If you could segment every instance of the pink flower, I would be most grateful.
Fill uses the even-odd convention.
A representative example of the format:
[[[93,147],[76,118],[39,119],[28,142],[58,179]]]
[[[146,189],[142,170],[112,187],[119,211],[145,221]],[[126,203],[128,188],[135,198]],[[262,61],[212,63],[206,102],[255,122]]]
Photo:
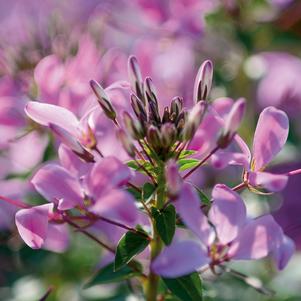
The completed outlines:
[[[248,220],[246,216],[246,208],[240,196],[225,185],[219,184],[215,186],[212,193],[213,201],[207,218],[201,210],[199,198],[191,186],[185,184],[183,188],[182,193],[174,203],[182,220],[189,229],[198,237],[199,241],[192,240],[184,241],[176,241],[170,246],[165,248],[152,264],[152,270],[156,273],[164,277],[173,278],[190,273],[206,265],[214,266],[222,264],[231,260],[250,260],[262,258],[273,252],[273,254],[279,267],[284,268],[292,254],[294,248],[290,240],[287,244],[288,239],[283,233],[281,228],[274,220],[271,215],[267,215],[259,217],[253,220]],[[189,250],[189,256],[185,253]]]

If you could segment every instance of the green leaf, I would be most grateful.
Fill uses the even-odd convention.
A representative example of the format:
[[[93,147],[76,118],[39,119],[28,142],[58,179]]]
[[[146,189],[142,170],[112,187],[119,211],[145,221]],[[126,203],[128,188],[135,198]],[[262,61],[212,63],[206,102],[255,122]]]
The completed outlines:
[[[167,287],[172,293],[183,301],[201,301],[202,299],[202,284],[201,280],[199,276],[195,271],[194,273],[184,276],[177,278],[172,279],[170,278],[162,278],[164,282]],[[186,255],[189,256],[189,254]]]
[[[149,242],[149,240],[147,236],[144,237],[142,234],[139,234],[129,231],[122,236],[118,243],[115,256],[114,269],[116,271],[120,269],[130,262],[132,258],[136,255],[140,253],[148,246]]]
[[[208,196],[200,189],[196,187],[195,187],[203,204],[209,206],[209,207],[211,206],[211,202]]]
[[[146,183],[143,185],[142,192],[142,199],[146,201],[151,197],[154,192],[156,188],[155,186],[150,183]]]
[[[132,261],[132,264],[135,264],[136,269],[135,270],[131,267],[127,266],[125,266],[117,271],[114,271],[114,263],[111,263],[107,265],[101,269],[85,284],[85,288],[100,284],[104,284],[108,283],[117,282],[131,278],[140,275],[142,271],[142,269],[141,265],[137,262]]]
[[[175,232],[176,214],[176,212],[174,206],[170,204],[165,208],[162,210],[160,210],[154,207],[152,207],[152,215],[155,221],[155,226],[158,233],[165,244],[168,245],[171,243]]]
[[[178,161],[179,169],[180,171],[184,171],[185,170],[190,169],[198,165],[200,161],[196,159],[189,158],[187,159],[181,159]]]
[[[179,157],[179,159],[183,159],[187,157],[196,153],[197,153],[196,151],[192,150],[186,150],[182,151]]]

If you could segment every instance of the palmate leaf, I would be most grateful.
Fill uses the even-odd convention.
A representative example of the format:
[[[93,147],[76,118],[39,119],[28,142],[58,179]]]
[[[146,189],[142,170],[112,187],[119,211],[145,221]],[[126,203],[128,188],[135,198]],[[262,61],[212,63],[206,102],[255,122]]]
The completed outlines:
[[[95,285],[102,284],[117,282],[131,278],[140,275],[142,271],[142,267],[141,266],[138,262],[134,261],[133,261],[130,266],[125,266],[117,271],[114,271],[114,263],[111,263],[102,268],[85,284],[85,288],[87,288]]]
[[[149,240],[147,236],[129,231],[122,236],[118,243],[115,256],[114,269],[114,271],[117,271],[125,266],[130,262],[132,258],[143,251],[148,245],[150,241]]]
[[[161,210],[158,209],[154,207],[152,207],[152,215],[155,221],[155,226],[158,233],[163,241],[166,245],[169,245],[172,241],[175,231],[176,216],[176,212],[174,206],[170,204],[165,208]]]
[[[203,300],[202,295],[202,283],[198,273],[195,272],[188,275],[176,278],[162,278],[163,281],[169,290],[177,297],[181,300],[184,301],[199,301]]]

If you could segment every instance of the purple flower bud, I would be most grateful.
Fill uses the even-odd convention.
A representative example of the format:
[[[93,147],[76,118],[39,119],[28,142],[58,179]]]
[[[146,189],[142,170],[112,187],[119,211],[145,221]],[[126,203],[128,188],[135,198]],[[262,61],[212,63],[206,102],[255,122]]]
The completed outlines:
[[[134,144],[132,140],[123,129],[118,129],[117,133],[117,137],[120,141],[123,147],[129,156],[133,158],[135,157],[135,148]]]
[[[134,120],[128,112],[124,112],[123,115],[124,124],[128,132],[133,138],[138,140],[144,138],[144,134],[145,134],[141,125],[139,121],[138,120]]]
[[[131,84],[134,91],[138,96],[144,103],[144,96],[143,81],[140,68],[137,60],[135,56],[130,56],[128,62],[128,72]]]
[[[49,128],[57,135],[62,142],[64,144],[67,146],[76,154],[81,158],[87,162],[94,162],[94,156],[89,152],[79,143],[75,137],[74,137],[68,132],[62,128],[54,124],[49,124]]]
[[[165,123],[161,128],[162,145],[167,148],[173,145],[176,139],[177,132],[175,127],[174,124],[170,123]]]
[[[150,144],[154,147],[161,147],[161,135],[157,127],[153,125],[150,125],[147,131],[147,139]]]
[[[147,116],[144,105],[140,99],[134,94],[132,94],[131,97],[131,105],[135,114],[137,117],[142,123],[147,122]]]
[[[117,119],[116,118],[116,112],[108,96],[105,92],[105,91],[95,80],[91,80],[90,83],[90,85],[93,91],[97,97],[98,102],[102,108],[107,117],[113,120]]]
[[[163,116],[162,119],[162,123],[164,123],[169,122],[170,118],[169,108],[168,106],[164,108]]]
[[[172,99],[170,112],[171,114],[175,113],[177,117],[181,111],[183,107],[183,99],[177,96]]]
[[[146,98],[148,102],[151,100],[158,106],[158,103],[156,94],[156,90],[151,78],[149,77],[148,76],[145,80],[145,92]]]
[[[226,148],[232,140],[238,129],[243,118],[245,112],[246,104],[245,99],[242,98],[235,102],[235,103],[232,107],[226,118],[224,128],[218,140],[218,144],[220,148]]]
[[[182,188],[183,182],[182,178],[179,173],[177,163],[172,159],[167,162],[165,169],[165,172],[166,184],[169,197],[173,199],[175,199],[179,194]]]
[[[206,110],[207,105],[205,101],[201,101],[197,103],[196,103],[190,112],[189,111],[188,117],[185,123],[182,134],[182,137],[184,141],[188,141],[192,139],[196,131],[201,123]]]
[[[202,100],[207,100],[209,94],[211,89],[212,84],[213,72],[213,65],[211,61],[207,60],[202,63],[202,64],[199,69],[195,80],[193,98],[195,103]]]

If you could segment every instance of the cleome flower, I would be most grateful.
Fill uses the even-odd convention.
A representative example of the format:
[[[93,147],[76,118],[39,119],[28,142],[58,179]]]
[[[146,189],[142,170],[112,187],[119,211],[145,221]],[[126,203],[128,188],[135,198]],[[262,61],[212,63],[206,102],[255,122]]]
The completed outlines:
[[[284,235],[282,229],[275,221],[271,215],[267,215],[261,216],[255,219],[248,219],[246,213],[246,208],[243,201],[238,194],[225,185],[221,184],[217,184],[214,188],[212,194],[213,201],[207,218],[200,208],[200,201],[194,189],[188,184],[184,184],[180,194],[174,203],[181,218],[185,225],[196,235],[197,239],[193,240],[176,241],[164,249],[160,255],[155,259],[152,265],[152,269],[155,273],[168,278],[175,278],[192,272],[208,265],[214,271],[215,267],[233,260],[249,260],[260,259],[272,253],[276,261],[278,268],[283,269],[294,252],[294,244],[288,237]]]

